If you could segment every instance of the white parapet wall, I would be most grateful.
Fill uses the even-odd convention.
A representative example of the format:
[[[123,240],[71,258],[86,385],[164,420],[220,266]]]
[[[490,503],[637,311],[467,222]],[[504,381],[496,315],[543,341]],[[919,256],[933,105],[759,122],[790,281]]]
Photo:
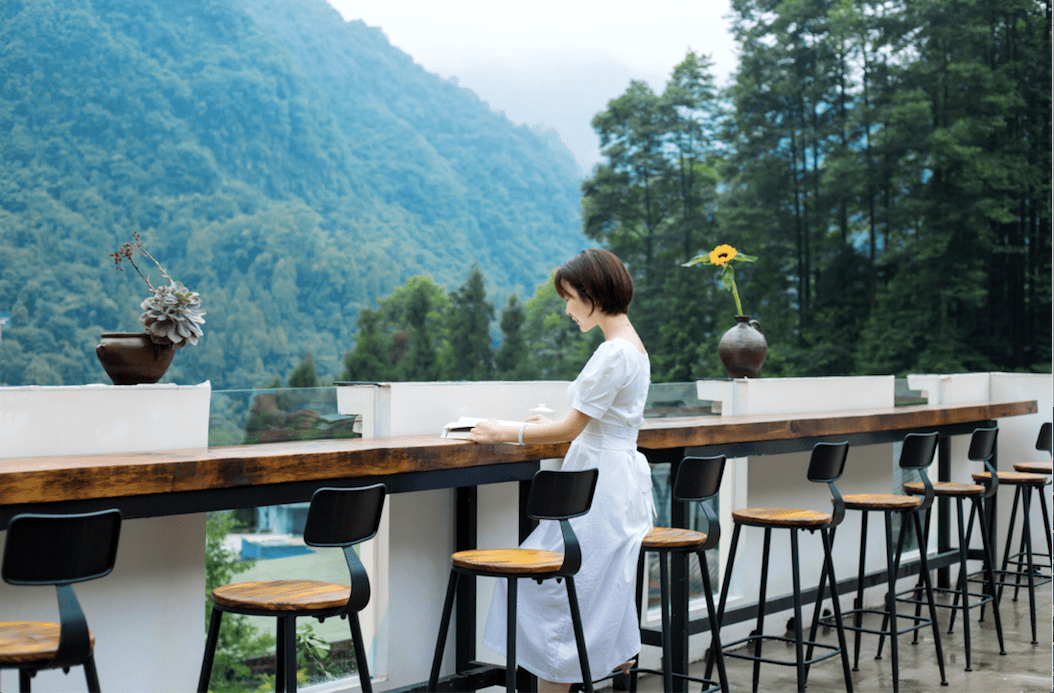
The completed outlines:
[[[108,691],[140,693],[194,690],[204,646],[205,514],[195,514],[161,518],[128,520],[123,523],[115,568],[109,576],[74,587],[96,639],[95,655],[101,687]],[[0,387],[0,458],[207,448],[210,383],[193,386],[166,385],[47,387]],[[58,620],[54,588],[16,587],[0,582],[0,620]],[[83,669],[77,666],[66,676],[59,670],[41,671],[33,680],[33,690],[42,693],[85,689]],[[17,690],[17,670],[0,673],[0,690]]]

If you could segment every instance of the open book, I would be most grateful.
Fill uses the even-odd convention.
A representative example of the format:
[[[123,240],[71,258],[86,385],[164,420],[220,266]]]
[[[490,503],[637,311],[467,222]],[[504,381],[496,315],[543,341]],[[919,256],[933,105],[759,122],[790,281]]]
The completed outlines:
[[[472,417],[460,417],[457,421],[446,424],[441,431],[441,437],[446,438],[467,439],[469,433],[476,424],[487,419]],[[510,421],[498,420],[499,424],[516,427],[520,426],[522,422],[518,421]]]

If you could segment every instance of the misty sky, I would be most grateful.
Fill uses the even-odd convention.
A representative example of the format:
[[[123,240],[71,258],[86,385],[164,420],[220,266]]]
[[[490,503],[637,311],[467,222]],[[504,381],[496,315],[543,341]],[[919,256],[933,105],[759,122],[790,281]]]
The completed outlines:
[[[513,122],[555,128],[585,173],[599,160],[598,141],[590,125],[592,117],[626,89],[631,78],[645,80],[657,91],[661,91],[670,72],[689,49],[710,55],[718,83],[725,85],[736,65],[735,48],[728,31],[729,0],[535,0],[529,4],[483,0],[327,0],[346,20],[359,19],[384,31],[389,41],[429,71],[446,78],[456,77],[460,85],[473,90],[495,110],[503,111]]]

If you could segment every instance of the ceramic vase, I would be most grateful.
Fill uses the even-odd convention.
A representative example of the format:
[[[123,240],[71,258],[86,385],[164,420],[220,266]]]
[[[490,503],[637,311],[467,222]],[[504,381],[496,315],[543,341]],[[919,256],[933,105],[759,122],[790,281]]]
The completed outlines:
[[[749,316],[735,315],[736,324],[723,335],[719,343],[718,350],[719,356],[729,377],[734,379],[747,377],[752,378],[757,376],[767,356],[767,344],[760,324]]]
[[[164,345],[153,344],[146,332],[134,333],[111,332],[102,334],[96,352],[101,363],[115,385],[131,385],[158,382],[167,370],[173,360],[175,349],[174,344]]]

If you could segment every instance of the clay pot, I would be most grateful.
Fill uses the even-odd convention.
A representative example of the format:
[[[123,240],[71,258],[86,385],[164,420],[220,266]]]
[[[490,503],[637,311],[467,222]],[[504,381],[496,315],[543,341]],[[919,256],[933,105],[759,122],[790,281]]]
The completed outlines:
[[[718,352],[729,378],[756,377],[767,356],[767,344],[760,324],[748,316],[738,315],[734,317],[737,323],[724,334],[719,343]]]
[[[115,385],[129,385],[158,382],[165,373],[173,360],[175,349],[174,344],[158,345],[153,343],[145,332],[133,333],[112,332],[103,334],[95,351],[101,363]]]

